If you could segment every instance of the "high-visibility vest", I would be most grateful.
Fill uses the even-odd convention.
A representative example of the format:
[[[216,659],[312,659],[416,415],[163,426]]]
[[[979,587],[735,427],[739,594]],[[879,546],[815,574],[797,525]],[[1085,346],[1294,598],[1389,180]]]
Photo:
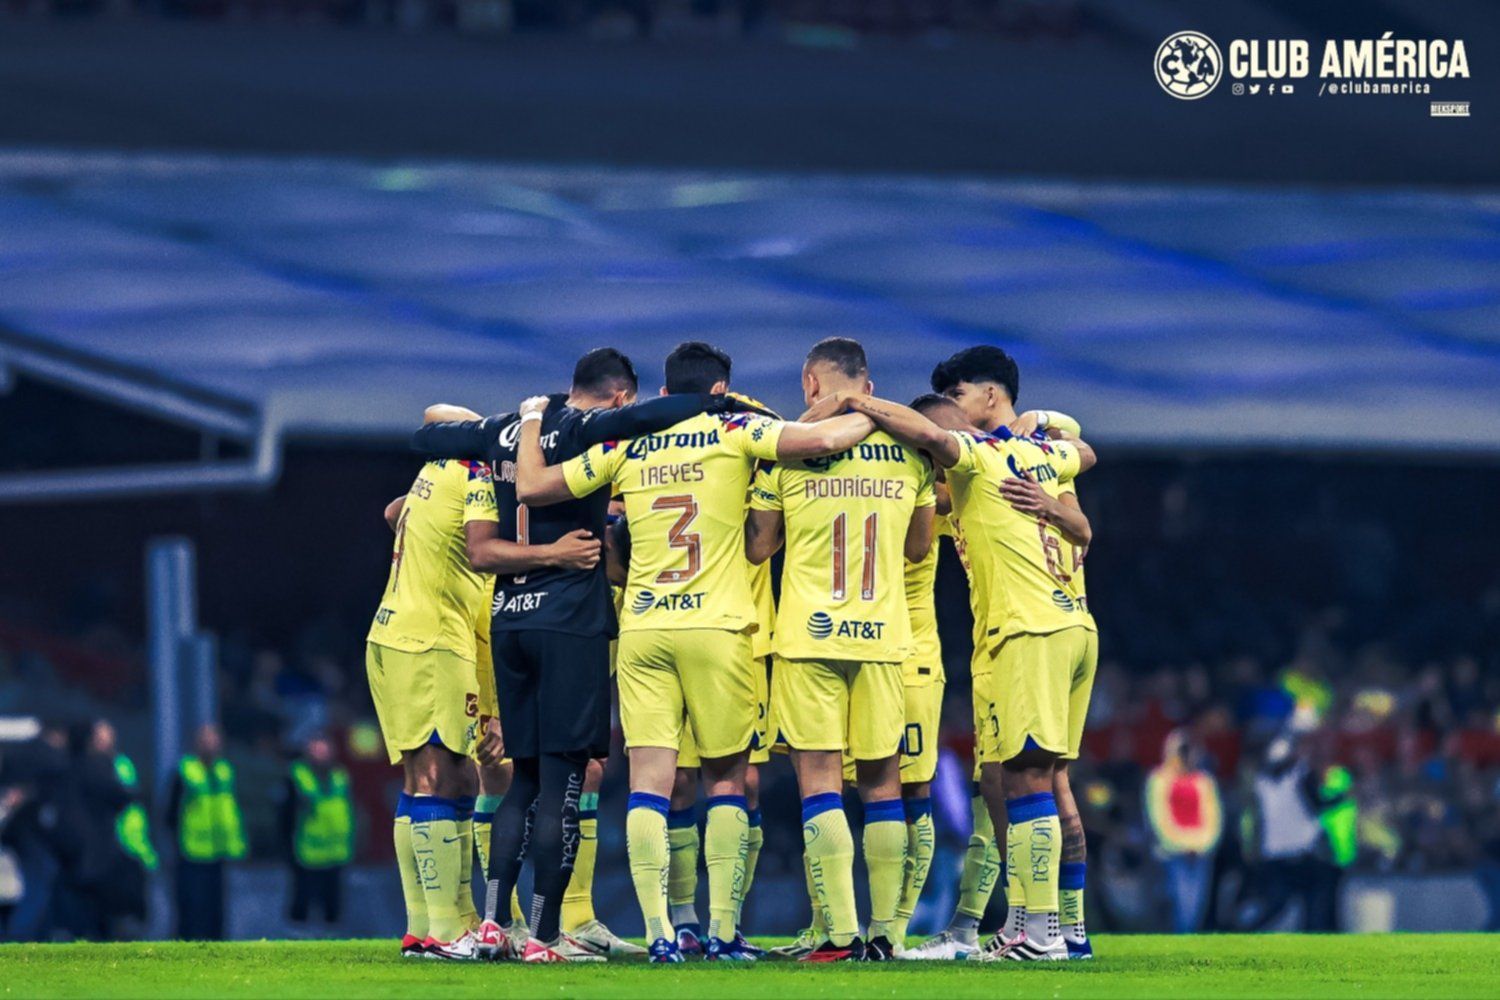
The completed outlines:
[[[303,761],[293,762],[291,770],[292,782],[298,796],[296,828],[294,834],[294,851],[299,865],[310,868],[323,868],[347,864],[353,856],[354,817],[347,772],[339,767],[331,771],[325,784],[320,782],[317,773]]]
[[[179,848],[183,859],[196,862],[209,862],[226,859],[243,859],[246,853],[242,816],[234,792],[234,769],[225,759],[216,760],[210,768],[197,756],[189,755],[182,759],[179,770],[182,786],[181,810],[179,817]]]
[[[1333,861],[1339,867],[1348,867],[1357,859],[1359,846],[1358,807],[1352,791],[1352,777],[1344,767],[1334,766],[1326,770],[1320,792],[1323,807],[1319,815],[1319,821],[1327,836]]]
[[[116,818],[115,830],[117,839],[125,854],[137,860],[149,871],[155,871],[159,865],[159,858],[150,837],[148,814],[139,802],[132,801],[124,807]],[[132,760],[127,755],[119,754],[114,758],[114,767],[118,780],[125,789],[134,793],[138,786],[138,775]]]

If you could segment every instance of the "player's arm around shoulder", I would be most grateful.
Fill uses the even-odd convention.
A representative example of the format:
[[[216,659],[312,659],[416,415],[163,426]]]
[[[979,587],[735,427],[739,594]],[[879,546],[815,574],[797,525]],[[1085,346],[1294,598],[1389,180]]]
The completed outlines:
[[[857,413],[847,413],[814,423],[787,422],[782,425],[774,457],[778,460],[810,458],[834,454],[847,450],[867,437],[875,428],[875,423],[865,415]]]
[[[541,445],[540,432],[543,415],[549,403],[548,396],[535,396],[523,401],[518,412],[520,429],[517,446],[516,467],[516,490],[518,502],[531,506],[545,506],[580,497],[603,485],[602,477],[587,491],[575,492],[564,469],[565,465],[588,459],[590,451],[562,465],[549,465]]]
[[[951,468],[958,464],[962,456],[959,440],[922,414],[911,408],[892,401],[861,394],[852,394],[845,398],[845,405],[851,411],[867,416],[880,428],[905,445],[926,452],[936,464],[945,468]]]

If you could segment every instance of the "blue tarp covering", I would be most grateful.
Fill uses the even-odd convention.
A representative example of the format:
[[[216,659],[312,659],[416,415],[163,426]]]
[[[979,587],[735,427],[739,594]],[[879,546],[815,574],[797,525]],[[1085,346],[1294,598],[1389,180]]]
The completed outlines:
[[[508,408],[526,394],[563,387],[578,353],[612,343],[635,357],[647,392],[658,388],[662,356],[681,339],[707,339],[734,354],[736,386],[796,413],[801,356],[816,339],[838,333],[865,341],[879,393],[905,399],[925,389],[931,365],[960,347],[987,341],[1011,349],[1022,365],[1022,404],[1071,410],[1096,441],[1167,447],[1307,444],[1345,448],[1500,449],[1500,195],[1200,189],[534,168],[14,152],[0,156],[0,329],[251,403],[293,435],[401,436],[419,419],[423,403],[445,399],[487,411]]]

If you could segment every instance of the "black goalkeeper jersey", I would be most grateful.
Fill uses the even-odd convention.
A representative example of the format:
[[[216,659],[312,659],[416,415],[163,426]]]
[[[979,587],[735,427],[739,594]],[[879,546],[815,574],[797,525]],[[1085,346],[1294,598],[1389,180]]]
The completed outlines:
[[[586,498],[533,508],[517,502],[515,465],[520,423],[514,412],[472,421],[427,424],[413,435],[411,448],[427,457],[481,459],[492,464],[501,538],[525,544],[549,544],[580,528],[604,540],[610,494],[601,490]],[[497,574],[492,613],[492,630],[543,629],[579,635],[617,635],[616,617],[602,553],[597,567],[590,571],[545,568],[522,574]],[[541,442],[548,464],[556,464],[581,454],[594,444],[657,432],[703,412],[728,412],[742,407],[734,398],[700,394],[673,394],[612,410],[582,410],[567,405],[565,394],[552,395],[540,429]]]

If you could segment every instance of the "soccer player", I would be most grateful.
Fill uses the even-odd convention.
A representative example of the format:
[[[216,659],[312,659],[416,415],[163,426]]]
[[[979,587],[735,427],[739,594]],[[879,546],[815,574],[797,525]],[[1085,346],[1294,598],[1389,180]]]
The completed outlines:
[[[467,960],[477,956],[477,940],[466,924],[460,901],[464,868],[472,869],[472,859],[464,851],[459,801],[473,772],[467,758],[479,736],[475,643],[487,603],[488,580],[470,564],[465,534],[494,525],[495,507],[488,468],[478,462],[426,462],[401,506],[387,586],[367,637],[367,671],[373,700],[391,761],[403,765],[404,782],[394,830],[396,852],[408,909],[408,932],[402,943],[403,954],[425,953],[442,959]]]
[[[610,484],[624,497],[631,534],[631,552],[617,660],[622,724],[630,757],[630,803],[627,832],[632,873],[654,962],[682,961],[669,920],[667,897],[668,858],[667,815],[684,721],[693,725],[709,796],[703,850],[709,878],[709,922],[705,958],[748,958],[736,947],[737,885],[742,882],[749,825],[744,780],[757,717],[750,634],[756,623],[744,557],[744,505],[756,461],[808,457],[844,451],[871,431],[871,421],[851,415],[809,426],[748,414],[696,416],[659,433],[600,444],[559,465],[549,465],[540,445],[540,401],[523,403],[521,439],[517,457],[517,490],[524,503],[534,506],[588,497]],[[666,361],[667,396],[723,389],[731,373],[728,355],[703,343],[684,343]]]
[[[523,860],[530,856],[534,872],[530,938],[521,957],[530,962],[588,961],[633,949],[593,920],[589,937],[562,932],[561,913],[579,845],[588,761],[607,756],[609,732],[609,643],[617,628],[600,549],[607,516],[607,494],[536,511],[517,496],[516,473],[522,414],[506,414],[481,420],[427,426],[414,437],[414,447],[430,453],[484,454],[498,471],[496,493],[500,528],[485,566],[498,574],[492,628],[500,714],[506,747],[514,762],[513,784],[496,811],[481,946],[494,957],[514,957],[497,909],[513,892]],[[633,404],[639,381],[627,356],[604,347],[578,360],[569,394],[544,398],[530,410],[550,458],[560,460],[579,455],[596,442],[671,426],[687,416],[738,405],[697,393]],[[580,543],[592,550],[588,560],[573,557]]]
[[[907,719],[902,664],[911,649],[911,629],[905,594],[903,557],[918,561],[930,552],[935,501],[932,466],[925,457],[879,431],[850,448],[827,457],[778,462],[756,475],[746,547],[751,562],[763,563],[780,547],[784,532],[787,545],[775,642],[771,705],[774,727],[790,748],[802,798],[806,849],[819,908],[825,913],[828,938],[803,961],[884,960],[894,957],[907,844],[899,754]],[[838,392],[868,392],[871,387],[865,353],[857,341],[838,337],[822,340],[810,350],[803,368],[804,395],[809,406]],[[842,804],[844,748],[855,761],[856,783],[864,806],[864,848],[871,907],[868,943],[860,940],[853,883],[854,844]]]
[[[1080,440],[1048,442],[1014,435],[1003,422],[990,436],[946,431],[908,407],[866,397],[853,397],[848,408],[867,415],[900,440],[924,450],[945,470],[986,614],[986,644],[992,655],[990,711],[981,737],[991,758],[983,766],[982,789],[997,827],[1007,820],[1007,874],[1026,906],[1020,930],[988,958],[1015,960],[1067,960],[1069,953],[1058,916],[1062,829],[1054,788],[1058,764],[1077,755],[1097,658],[1097,639],[1082,574],[1082,547],[1069,539],[1088,540],[1091,531],[1080,509],[1059,499],[1067,483],[1094,463],[1093,450]],[[973,421],[1000,412],[1013,416],[1019,376],[1013,361],[998,348],[974,348],[954,356],[942,373],[949,393]]]

